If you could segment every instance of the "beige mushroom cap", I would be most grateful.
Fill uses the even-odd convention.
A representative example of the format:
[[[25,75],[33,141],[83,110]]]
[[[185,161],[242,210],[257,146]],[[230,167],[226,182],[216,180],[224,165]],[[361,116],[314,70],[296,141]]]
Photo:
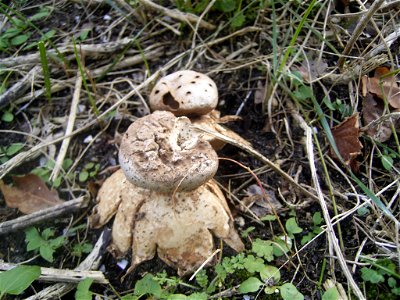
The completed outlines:
[[[193,190],[211,179],[216,173],[218,166],[218,158],[216,153],[208,142],[204,141],[199,133],[190,128],[190,120],[185,117],[175,117],[171,112],[157,111],[152,114],[139,119],[132,123],[122,138],[119,154],[119,159],[121,167],[129,181],[140,187],[160,192],[185,191]]]
[[[152,110],[164,110],[173,112],[177,116],[203,115],[208,113],[216,107],[218,102],[218,91],[215,82],[206,75],[190,70],[183,70],[168,75],[160,79],[151,92],[149,100],[150,106]]]

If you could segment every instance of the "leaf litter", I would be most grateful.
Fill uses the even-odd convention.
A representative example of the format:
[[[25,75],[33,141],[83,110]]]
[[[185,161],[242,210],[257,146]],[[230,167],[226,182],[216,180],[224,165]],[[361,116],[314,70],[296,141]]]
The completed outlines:
[[[0,179],[0,189],[4,196],[7,206],[11,208],[18,208],[22,213],[27,214],[35,212],[64,203],[59,197],[57,191],[53,189],[49,189],[41,178],[34,174],[29,174],[19,177],[13,175],[13,179],[15,186],[7,185]]]

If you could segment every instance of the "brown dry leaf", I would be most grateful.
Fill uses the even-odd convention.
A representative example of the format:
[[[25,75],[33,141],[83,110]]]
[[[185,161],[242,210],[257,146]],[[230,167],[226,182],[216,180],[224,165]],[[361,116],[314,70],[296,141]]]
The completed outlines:
[[[16,187],[6,185],[3,181],[0,180],[0,188],[4,196],[7,206],[11,208],[18,208],[23,214],[28,214],[63,203],[59,198],[56,190],[49,190],[48,188],[41,178],[33,174],[29,174],[21,177],[12,177]]]
[[[257,183],[249,186],[246,192],[247,196],[241,199],[241,204],[239,209],[245,212],[249,209],[258,217],[262,217],[266,215],[271,215],[278,211],[282,210],[282,204],[277,200],[273,191],[269,190],[265,191],[265,195]]]
[[[351,116],[347,118],[342,122],[338,125],[331,129],[332,134],[339,152],[343,159],[346,165],[351,166],[353,170],[356,168],[355,161],[356,157],[361,154],[361,150],[363,147],[359,139],[359,115],[360,114],[356,113]],[[331,150],[331,156],[337,158],[332,148]]]
[[[375,97],[369,93],[365,97],[363,103],[362,115],[364,124],[366,126],[381,117],[384,113],[384,104],[380,101],[376,101]],[[392,135],[392,131],[389,120],[386,120],[375,126],[369,126],[366,131],[367,135],[380,142],[384,142],[388,140]]]
[[[362,94],[364,97],[362,113],[363,121],[365,126],[368,126],[366,130],[366,133],[374,139],[380,142],[385,142],[390,138],[392,133],[391,122],[395,122],[393,126],[398,127],[398,121],[384,120],[377,125],[369,126],[370,123],[377,120],[387,113],[392,112],[399,111],[400,105],[400,88],[394,76],[388,74],[390,73],[390,69],[383,67],[377,67],[374,72],[374,77],[363,76],[362,81]],[[384,98],[389,102],[389,111],[385,111],[385,107]]]
[[[400,88],[398,84],[395,76],[385,76],[391,71],[385,67],[380,67],[375,70],[374,77],[369,77],[365,75],[362,79],[363,87],[363,97],[370,93],[376,96],[381,99],[387,99],[390,106],[397,109],[400,108]]]

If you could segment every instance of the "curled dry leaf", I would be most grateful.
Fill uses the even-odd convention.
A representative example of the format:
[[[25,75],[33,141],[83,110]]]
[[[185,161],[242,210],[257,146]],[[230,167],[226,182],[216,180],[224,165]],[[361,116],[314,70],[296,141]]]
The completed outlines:
[[[362,80],[363,86],[363,96],[366,96],[367,93],[370,93],[383,100],[386,99],[392,108],[399,109],[400,107],[400,88],[397,82],[396,77],[387,75],[390,70],[384,67],[380,67],[375,70],[374,77],[369,77],[365,75]]]
[[[117,256],[125,255],[132,247],[132,263],[130,269],[131,271],[139,264],[154,257],[157,251],[158,256],[169,265],[177,269],[180,275],[195,271],[199,266],[211,256],[214,247],[212,233],[223,240],[231,247],[237,251],[242,251],[244,246],[233,226],[232,219],[228,210],[226,201],[215,182],[211,180],[194,191],[186,192],[178,192],[173,196],[167,193],[162,194],[136,186],[129,182],[121,170],[119,170],[106,180],[99,192],[98,203],[90,220],[92,227],[101,227],[116,213],[113,227],[111,251]]]
[[[262,217],[266,215],[271,215],[283,208],[282,207],[282,204],[277,200],[273,191],[265,191],[266,195],[265,196],[263,192],[259,186],[255,184],[249,186],[247,190],[247,197],[242,198],[241,202],[240,209],[245,212],[249,209],[258,217]]]
[[[195,125],[203,128],[223,135],[227,137],[232,139],[238,143],[251,147],[251,143],[246,140],[236,133],[228,128],[219,124],[224,123],[240,120],[237,116],[225,116],[221,118],[219,111],[213,110],[211,113],[197,117],[192,118],[191,122]],[[220,150],[225,146],[225,142],[210,134],[203,133],[203,139],[211,144],[212,147],[216,150]]]
[[[11,208],[18,208],[23,214],[28,214],[63,203],[64,202],[59,199],[57,191],[52,189],[50,190],[42,180],[41,178],[33,174],[29,174],[21,177],[13,177],[15,187],[4,184],[4,182],[0,180],[0,188],[4,196],[7,205]]]
[[[391,125],[394,121],[394,127],[398,129],[399,121],[382,118],[387,113],[399,111],[400,107],[400,89],[395,77],[394,76],[386,75],[391,71],[385,67],[380,67],[375,70],[374,78],[365,76],[362,79],[362,93],[364,97],[362,114],[364,125],[367,126],[366,133],[379,142],[385,142],[391,137],[392,131]],[[389,105],[385,111],[385,105],[384,100],[387,100]],[[380,119],[381,117],[382,121],[376,122],[372,125],[368,125]]]
[[[363,147],[359,139],[359,114],[355,113],[333,128],[331,130],[333,136],[340,155],[343,159],[345,164],[352,167],[352,169],[356,169],[355,158],[361,154],[361,150]],[[337,158],[332,148],[331,150],[331,157]]]

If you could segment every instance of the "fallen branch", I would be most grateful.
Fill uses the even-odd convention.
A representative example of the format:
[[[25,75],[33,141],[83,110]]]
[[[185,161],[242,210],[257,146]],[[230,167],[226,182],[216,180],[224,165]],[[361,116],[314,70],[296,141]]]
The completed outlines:
[[[84,197],[81,197],[74,200],[66,201],[65,203],[36,212],[28,215],[22,216],[13,220],[7,221],[0,223],[0,235],[7,234],[14,231],[29,227],[33,225],[47,220],[54,219],[59,216],[73,212],[79,209],[87,206],[87,204]]]
[[[97,283],[107,284],[109,283],[102,272],[98,271],[71,270],[50,268],[41,267],[41,274],[38,280],[47,282],[50,281],[73,283],[78,283],[84,279],[89,278],[93,279]],[[18,266],[18,264],[8,263],[0,261],[0,271],[5,271],[9,270]]]

